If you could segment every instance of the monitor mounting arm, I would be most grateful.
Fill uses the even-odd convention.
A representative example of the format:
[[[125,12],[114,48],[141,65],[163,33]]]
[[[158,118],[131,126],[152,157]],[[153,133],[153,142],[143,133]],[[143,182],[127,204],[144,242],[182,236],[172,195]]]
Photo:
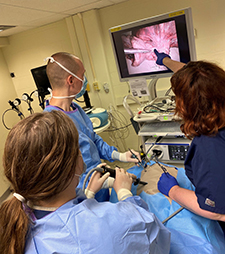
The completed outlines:
[[[148,86],[149,92],[150,94],[149,101],[151,101],[157,97],[156,88],[156,84],[158,80],[158,78],[153,78],[150,82]]]

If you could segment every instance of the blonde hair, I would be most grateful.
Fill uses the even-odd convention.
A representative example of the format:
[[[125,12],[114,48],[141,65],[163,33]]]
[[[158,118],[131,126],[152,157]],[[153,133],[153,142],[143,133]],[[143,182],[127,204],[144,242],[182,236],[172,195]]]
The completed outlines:
[[[61,111],[36,113],[20,121],[17,125],[13,127],[8,136],[5,145],[3,160],[4,171],[5,175],[10,182],[14,191],[18,193],[31,202],[43,200],[47,200],[61,192],[69,185],[75,173],[76,164],[79,153],[78,132],[72,120]],[[24,211],[23,204],[14,197],[3,203],[0,208],[0,254],[20,254],[24,253],[26,236],[28,232],[30,223],[29,215]]]

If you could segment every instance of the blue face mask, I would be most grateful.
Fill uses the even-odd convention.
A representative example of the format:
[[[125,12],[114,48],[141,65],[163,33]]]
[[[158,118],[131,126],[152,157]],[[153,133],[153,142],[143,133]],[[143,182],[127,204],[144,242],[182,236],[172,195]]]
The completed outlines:
[[[84,75],[84,79],[82,87],[79,93],[77,95],[76,93],[75,99],[77,99],[81,97],[81,95],[82,97],[84,93],[85,93],[88,82],[86,77]]]

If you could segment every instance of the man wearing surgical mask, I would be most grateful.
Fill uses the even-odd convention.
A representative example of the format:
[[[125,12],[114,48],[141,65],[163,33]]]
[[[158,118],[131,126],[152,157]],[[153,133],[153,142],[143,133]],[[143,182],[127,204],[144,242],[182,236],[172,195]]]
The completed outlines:
[[[107,160],[111,162],[117,160],[124,162],[131,162],[138,163],[137,159],[133,157],[132,153],[128,151],[124,153],[119,153],[116,147],[110,146],[99,136],[94,132],[92,124],[89,118],[81,107],[72,100],[83,95],[85,91],[87,81],[85,75],[85,69],[80,59],[71,54],[63,52],[59,52],[47,58],[48,60],[46,71],[52,88],[51,97],[49,101],[47,101],[45,111],[60,110],[69,116],[73,121],[79,133],[79,144],[83,159],[87,167],[86,171],[81,177],[78,187],[82,188],[82,185],[87,172],[101,163],[101,159]],[[99,201],[104,201],[109,199],[109,193],[108,189],[102,189],[96,194],[95,198]],[[140,154],[132,150],[133,153],[140,159]]]

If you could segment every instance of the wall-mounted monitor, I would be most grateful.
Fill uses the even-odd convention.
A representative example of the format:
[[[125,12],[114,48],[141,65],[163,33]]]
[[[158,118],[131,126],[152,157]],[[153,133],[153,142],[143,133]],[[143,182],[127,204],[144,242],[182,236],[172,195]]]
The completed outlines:
[[[172,75],[172,72],[165,67],[156,64],[156,57],[153,50],[156,49],[160,52],[164,52],[170,55],[171,59],[187,63],[187,62],[196,60],[196,56],[194,32],[192,17],[191,8],[186,8],[181,10],[180,10],[140,20],[111,28],[109,30],[115,58],[119,75],[121,81],[127,81],[130,79],[139,77],[149,79],[155,78],[168,77]]]
[[[46,65],[31,69],[31,72],[37,88],[38,90],[39,95],[44,101],[44,97],[48,94],[50,94],[50,91],[49,93],[48,88],[51,88],[51,86],[48,78],[46,72]]]

